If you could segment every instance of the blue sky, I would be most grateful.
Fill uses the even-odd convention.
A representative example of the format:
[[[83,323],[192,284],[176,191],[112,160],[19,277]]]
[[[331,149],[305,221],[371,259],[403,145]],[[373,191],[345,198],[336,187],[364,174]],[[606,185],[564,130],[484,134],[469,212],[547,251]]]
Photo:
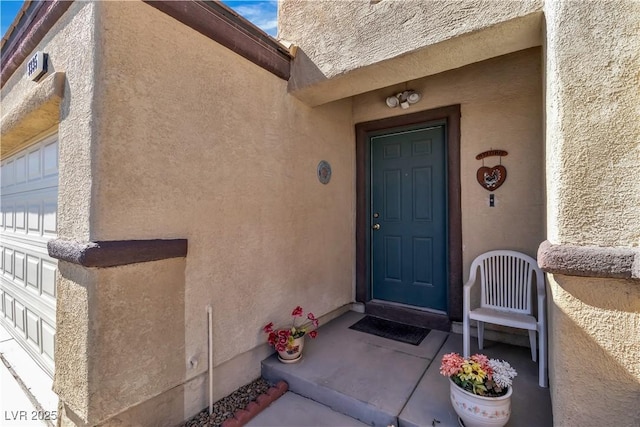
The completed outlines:
[[[19,0],[1,0],[0,4],[1,26],[0,31],[3,36],[13,21],[13,20],[22,6],[23,1]]]
[[[277,26],[277,0],[242,0],[230,1],[222,1],[241,15],[259,27],[272,36],[276,36]],[[0,32],[3,36],[13,21],[23,2],[22,0],[0,0],[1,24]]]

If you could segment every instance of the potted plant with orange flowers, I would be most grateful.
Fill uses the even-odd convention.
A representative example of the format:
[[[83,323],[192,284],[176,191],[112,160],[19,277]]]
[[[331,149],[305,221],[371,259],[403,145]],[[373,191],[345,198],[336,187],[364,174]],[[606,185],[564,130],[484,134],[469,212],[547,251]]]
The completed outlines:
[[[467,359],[463,358],[457,353],[450,353],[443,356],[440,373],[450,379],[450,397],[452,405],[464,427],[501,427],[507,424],[510,417],[511,409],[512,380],[518,374],[507,361],[495,359],[488,359],[486,355],[476,354]]]
[[[268,344],[275,348],[278,353],[278,359],[284,363],[297,363],[301,358],[304,345],[304,337],[308,334],[313,340],[317,335],[317,329],[319,325],[318,319],[311,313],[307,313],[307,319],[311,322],[300,326],[296,325],[298,319],[303,317],[304,312],[302,307],[298,306],[291,313],[293,320],[290,327],[274,329],[273,321],[263,327],[264,333],[268,334]],[[315,329],[310,330],[311,326]]]

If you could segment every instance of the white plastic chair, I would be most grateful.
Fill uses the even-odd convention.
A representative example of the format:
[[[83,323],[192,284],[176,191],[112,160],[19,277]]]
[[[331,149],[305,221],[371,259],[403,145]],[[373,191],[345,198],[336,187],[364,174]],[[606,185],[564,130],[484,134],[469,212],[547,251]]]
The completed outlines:
[[[478,325],[478,347],[483,350],[484,322],[529,330],[532,359],[536,362],[536,331],[538,336],[540,354],[539,367],[539,387],[547,387],[547,362],[545,302],[546,297],[544,276],[534,259],[527,255],[509,250],[495,250],[480,255],[473,261],[468,282],[464,285],[463,332],[463,347],[464,357],[468,358],[470,354],[470,319],[476,320]],[[479,307],[472,310],[470,304],[471,288],[476,284],[476,273],[480,268],[481,301]],[[534,272],[536,281],[538,314],[537,320],[533,315],[532,298],[532,285]]]

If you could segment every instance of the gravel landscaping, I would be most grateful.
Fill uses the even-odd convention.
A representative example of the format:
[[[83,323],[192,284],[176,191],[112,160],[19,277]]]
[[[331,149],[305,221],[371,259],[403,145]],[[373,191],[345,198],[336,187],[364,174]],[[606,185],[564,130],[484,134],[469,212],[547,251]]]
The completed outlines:
[[[209,416],[207,408],[185,423],[182,427],[220,426],[226,420],[233,417],[235,412],[240,409],[244,409],[250,402],[254,400],[260,395],[267,392],[271,385],[261,377],[252,382],[241,387],[229,395],[214,403],[212,415]]]

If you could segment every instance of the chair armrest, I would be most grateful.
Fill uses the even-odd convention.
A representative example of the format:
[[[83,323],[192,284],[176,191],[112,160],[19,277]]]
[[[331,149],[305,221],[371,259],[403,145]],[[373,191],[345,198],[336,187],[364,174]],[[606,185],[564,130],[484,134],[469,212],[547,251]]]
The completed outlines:
[[[476,273],[477,267],[473,264],[470,274],[469,280],[464,284],[463,291],[463,315],[466,319],[470,311],[470,302],[471,288],[475,285],[476,281]]]

